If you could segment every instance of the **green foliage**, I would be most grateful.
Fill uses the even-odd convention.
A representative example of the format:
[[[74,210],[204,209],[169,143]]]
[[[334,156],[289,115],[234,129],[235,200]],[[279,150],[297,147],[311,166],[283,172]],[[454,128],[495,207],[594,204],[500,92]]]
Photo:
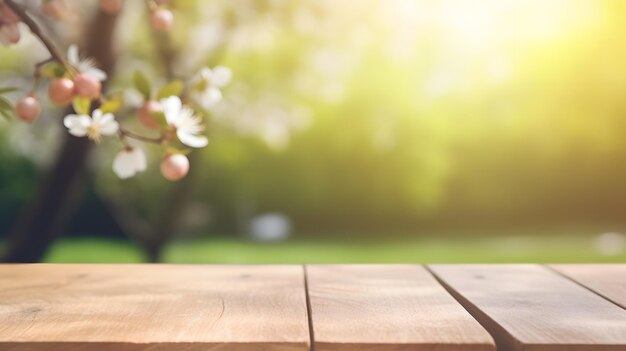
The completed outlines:
[[[91,99],[86,98],[78,96],[72,100],[72,104],[74,111],[78,114],[90,115],[91,111],[91,106],[92,102]]]
[[[7,119],[10,119],[14,117],[15,113],[15,111],[13,105],[5,98],[1,96],[0,97],[0,115]]]
[[[40,72],[41,76],[47,78],[52,78],[50,79],[63,77],[65,75],[66,71],[65,67],[61,64],[56,62],[52,62],[46,64],[41,67]]]
[[[100,109],[101,109],[103,113],[117,113],[122,106],[123,102],[123,94],[121,93],[113,93],[115,94],[111,94],[105,98],[104,102],[101,104]]]
[[[310,231],[343,228],[371,230],[446,224],[452,226],[491,225],[540,221],[600,221],[623,222],[623,210],[626,206],[626,116],[626,45],[623,39],[626,5],[613,1],[595,1],[574,5],[564,1],[536,12],[538,2],[510,2],[488,1],[470,5],[454,4],[452,12],[435,6],[421,11],[429,2],[396,2],[365,0],[366,6],[340,2],[224,2],[208,5],[203,1],[181,1],[176,15],[187,20],[171,34],[175,50],[191,49],[198,41],[189,39],[195,25],[218,21],[225,34],[223,46],[208,51],[202,64],[211,67],[220,64],[233,68],[234,80],[223,96],[236,106],[216,109],[206,121],[211,146],[193,154],[192,168],[199,173],[193,201],[209,205],[213,220],[204,230],[232,230],[242,227],[241,218],[269,211],[285,212],[299,229]],[[148,171],[124,192],[148,219],[153,219],[172,184],[157,179],[158,162],[151,162]],[[140,69],[154,77],[164,71],[148,26],[140,26],[124,49],[147,64]],[[182,94],[181,84],[176,80],[157,90],[140,70],[118,80],[130,80],[145,99]],[[294,127],[298,107],[310,116],[304,127]],[[19,67],[19,61],[6,55],[0,67]],[[284,128],[286,135],[284,145],[274,146]],[[419,7],[416,11],[396,8],[399,3]],[[191,74],[201,66],[175,68]],[[438,14],[426,22],[419,15]],[[122,188],[117,178],[108,185]],[[213,6],[212,11],[198,11],[205,6]],[[133,68],[118,66],[120,73]],[[165,125],[163,113],[155,115]],[[149,149],[155,159],[162,154]]]
[[[2,87],[0,90],[0,116],[7,119],[12,119],[15,115],[15,110],[11,102],[1,95],[13,92],[19,89],[15,87]]]
[[[3,87],[1,88],[0,89],[0,95],[2,95],[8,93],[14,92],[19,90],[19,88],[15,87]]]
[[[157,94],[157,100],[158,100],[172,96],[179,96],[182,94],[184,87],[184,83],[179,80],[175,80],[167,84],[160,89]]]
[[[135,88],[136,89],[143,95],[144,99],[149,100],[151,97],[151,85],[149,81],[144,74],[140,71],[135,71],[133,75],[133,81]]]
[[[165,115],[164,112],[160,111],[152,113],[152,117],[162,126],[166,126],[167,124],[167,120]]]

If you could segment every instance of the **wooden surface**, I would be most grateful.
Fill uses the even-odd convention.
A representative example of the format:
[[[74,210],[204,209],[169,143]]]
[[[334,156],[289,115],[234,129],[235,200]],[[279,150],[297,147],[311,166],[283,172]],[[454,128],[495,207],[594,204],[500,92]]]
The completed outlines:
[[[474,316],[492,333],[498,345],[498,351],[522,350],[527,351],[626,351],[626,311],[613,303],[548,269],[538,265],[432,265],[428,266]]]
[[[299,266],[231,266],[133,265],[0,265],[0,351],[81,351],[85,350],[110,351],[194,351],[219,350],[238,351],[279,350],[283,351],[308,350],[309,338],[303,268]]]
[[[626,310],[618,305],[624,298],[625,265],[430,265],[427,269],[419,265],[266,265],[0,265],[0,351],[306,351],[362,351],[495,351],[493,338],[501,351],[626,351]]]
[[[591,290],[601,295],[626,309],[626,264],[562,264],[558,265],[550,265],[551,268],[566,276]]]
[[[404,350],[445,351],[458,350],[489,351],[495,349],[492,338],[443,288],[423,267],[416,265],[314,265],[306,267],[313,330],[314,350],[319,351],[335,350],[339,351],[390,350],[397,351]]]

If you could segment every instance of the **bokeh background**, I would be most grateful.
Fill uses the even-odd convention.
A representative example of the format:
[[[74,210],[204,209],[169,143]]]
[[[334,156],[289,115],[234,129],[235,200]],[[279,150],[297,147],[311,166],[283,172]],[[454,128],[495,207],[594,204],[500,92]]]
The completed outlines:
[[[170,183],[158,175],[158,150],[153,150],[149,170],[130,181],[116,179],[110,167],[117,145],[109,141],[94,147],[72,141],[60,123],[64,112],[47,104],[45,115],[32,126],[9,120],[0,122],[0,246],[7,254],[20,241],[25,258],[53,262],[137,262],[142,261],[256,263],[333,262],[626,262],[626,101],[626,2],[619,0],[446,0],[270,1],[257,0],[185,1],[173,2],[177,24],[168,38],[153,35],[146,23],[146,11],[141,1],[128,1],[112,32],[113,67],[110,88],[123,91],[130,105],[136,97],[131,88],[132,71],[139,69],[156,82],[165,82],[166,77],[188,78],[203,66],[226,65],[234,71],[233,83],[224,90],[225,100],[208,115],[209,147],[192,154],[192,173],[183,183]],[[34,63],[47,57],[43,48],[23,27],[24,40],[15,47],[0,48],[0,86],[29,86]],[[84,28],[107,19],[88,1],[70,1],[77,14],[61,25],[41,21],[61,48],[75,42],[94,47]],[[139,128],[130,113],[122,123]],[[72,159],[78,147],[82,156]]]

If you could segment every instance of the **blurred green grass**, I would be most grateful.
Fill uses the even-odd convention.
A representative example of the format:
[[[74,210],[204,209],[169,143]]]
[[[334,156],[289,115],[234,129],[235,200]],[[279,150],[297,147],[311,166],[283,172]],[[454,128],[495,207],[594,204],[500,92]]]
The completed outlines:
[[[404,262],[461,263],[491,262],[495,263],[520,262],[626,262],[626,252],[611,256],[602,255],[594,247],[594,237],[587,235],[528,235],[522,236],[493,237],[489,236],[456,238],[452,237],[424,237],[401,240],[386,239],[377,241],[369,240],[338,241],[330,239],[308,240],[297,240],[274,243],[261,243],[232,238],[218,238],[188,241],[180,241],[172,243],[165,252],[165,262],[174,263],[243,263],[258,264],[281,263],[400,263]],[[89,238],[65,239],[55,244],[45,261],[57,263],[109,263],[142,262],[143,256],[141,251],[127,242],[107,239]]]

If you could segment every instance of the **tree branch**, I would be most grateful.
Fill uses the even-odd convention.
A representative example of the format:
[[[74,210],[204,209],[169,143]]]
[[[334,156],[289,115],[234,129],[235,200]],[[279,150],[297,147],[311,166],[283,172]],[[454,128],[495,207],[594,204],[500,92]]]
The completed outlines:
[[[127,137],[131,138],[145,142],[148,142],[157,144],[161,144],[168,139],[168,138],[167,134],[164,134],[158,137],[149,137],[138,134],[124,128],[120,128],[119,133],[121,137]]]
[[[65,66],[71,73],[74,68],[69,63],[65,57],[46,34],[42,31],[40,27],[33,18],[29,16],[25,8],[18,4],[13,0],[4,0],[4,2],[15,14],[21,18],[22,22],[28,26],[30,30],[43,44],[49,52],[53,59]]]
[[[39,71],[42,65],[54,60],[62,64],[70,72],[74,72],[75,68],[70,64],[65,57],[52,41],[41,29],[34,19],[29,16],[25,8],[18,4],[13,0],[4,0],[4,3],[19,16],[22,22],[26,24],[34,35],[40,40],[49,52],[52,57],[37,64],[36,67],[34,88],[38,82],[40,74]],[[132,138],[146,142],[150,142],[160,144],[166,139],[165,135],[158,138],[151,138],[134,133],[124,129],[120,129],[120,135]]]

